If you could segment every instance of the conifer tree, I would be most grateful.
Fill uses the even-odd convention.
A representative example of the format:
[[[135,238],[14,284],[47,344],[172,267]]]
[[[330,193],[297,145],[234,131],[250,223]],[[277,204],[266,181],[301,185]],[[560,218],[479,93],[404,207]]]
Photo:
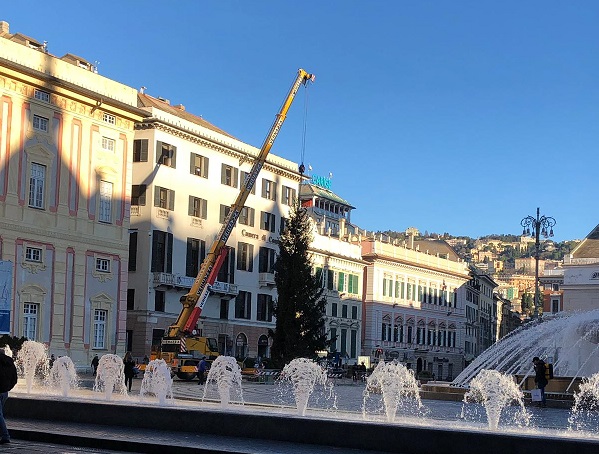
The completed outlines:
[[[269,335],[273,340],[271,351],[271,358],[275,366],[280,368],[295,358],[314,358],[317,351],[327,350],[329,343],[325,329],[325,317],[326,299],[323,295],[324,290],[320,282],[320,278],[312,274],[312,263],[308,251],[312,238],[312,226],[306,210],[296,201],[290,211],[290,216],[280,237],[279,255],[275,264],[275,280],[278,296],[273,305],[273,313],[276,317],[275,331],[269,329]]]

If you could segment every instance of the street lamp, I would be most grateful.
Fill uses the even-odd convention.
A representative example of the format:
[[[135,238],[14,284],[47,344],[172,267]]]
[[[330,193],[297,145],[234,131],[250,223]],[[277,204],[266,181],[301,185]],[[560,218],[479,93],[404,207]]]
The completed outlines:
[[[554,217],[540,216],[540,208],[537,208],[536,218],[531,216],[527,216],[521,220],[521,225],[523,228],[522,236],[528,236],[535,237],[535,286],[534,309],[534,318],[539,317],[539,309],[538,309],[540,297],[539,282],[539,269],[540,247],[540,238],[541,234],[545,238],[554,236],[552,227],[557,224]]]

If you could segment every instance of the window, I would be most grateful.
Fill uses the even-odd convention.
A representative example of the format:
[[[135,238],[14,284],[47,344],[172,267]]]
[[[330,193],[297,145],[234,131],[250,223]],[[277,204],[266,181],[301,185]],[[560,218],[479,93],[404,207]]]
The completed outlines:
[[[111,272],[110,271],[110,259],[104,258],[96,258],[96,271],[107,273]]]
[[[338,307],[337,303],[332,303],[331,308],[331,316],[333,317],[337,317],[338,313]]]
[[[359,319],[358,318],[357,314],[358,312],[358,307],[356,306],[352,306],[351,309],[351,318],[355,320]]]
[[[44,192],[45,182],[46,166],[32,162],[31,167],[31,171],[29,185],[29,200],[28,204],[30,207],[44,209]]]
[[[243,207],[240,211],[239,217],[238,220],[240,224],[247,225],[251,227],[254,227],[255,209],[253,208],[247,207]]]
[[[109,124],[114,125],[116,124],[116,117],[113,115],[107,113],[103,113],[103,121]]]
[[[257,321],[263,321],[272,322],[272,296],[267,294],[258,294],[257,299]]]
[[[285,217],[281,217],[280,221],[280,225],[279,232],[281,234],[283,233],[287,225],[288,218],[287,220]]]
[[[332,352],[336,352],[337,348],[336,346],[337,344],[337,329],[335,328],[330,328],[330,341],[331,339],[330,350]]]
[[[163,187],[155,186],[154,202],[154,206],[166,209],[172,211],[174,210],[175,200],[175,191]]]
[[[242,359],[246,357],[247,355],[247,336],[246,336],[242,333],[241,333],[236,337],[235,346],[235,356],[238,358]]]
[[[93,339],[93,349],[104,349],[105,347],[106,328],[107,316],[107,311],[103,310],[96,309],[94,312]]]
[[[221,173],[221,183],[225,185],[237,188],[238,186],[237,182],[238,178],[238,169],[232,166],[226,164],[222,164]]]
[[[225,258],[216,278],[217,281],[227,283],[234,283],[234,276],[236,265],[236,261],[235,257],[236,253],[235,248],[229,247],[228,249],[229,251]]]
[[[148,139],[136,139],[133,143],[133,162],[148,162]]]
[[[99,222],[110,223],[111,221],[112,198],[113,194],[113,183],[105,181],[101,180],[100,183],[100,191],[99,214]]]
[[[50,102],[50,94],[47,92],[40,90],[35,89],[34,98],[45,102]]]
[[[144,183],[140,185],[132,185],[131,202],[131,206],[145,206],[146,202],[146,191],[147,187]]]
[[[271,232],[275,232],[275,224],[276,218],[274,214],[266,212],[261,212],[261,229],[266,230]]]
[[[221,203],[220,208],[219,222],[224,224],[225,220],[231,209],[231,206],[223,205]]]
[[[276,182],[271,181],[266,179],[262,179],[262,197],[271,200],[276,201]]]
[[[35,340],[37,337],[37,324],[38,318],[39,304],[31,303],[24,303],[23,310],[23,336],[30,340]]]
[[[353,294],[358,294],[358,276],[356,275],[348,275],[348,293]]]
[[[38,262],[42,262],[42,248],[26,247],[25,254],[25,260],[27,261]]]
[[[209,158],[193,153],[191,153],[190,160],[190,173],[204,178],[208,178],[208,174]]]
[[[348,318],[348,306],[345,304],[343,304],[342,307],[342,317],[344,318]]]
[[[242,181],[245,188],[247,178],[249,177],[249,173],[241,170],[240,181]],[[256,187],[255,180],[253,185],[252,183],[252,187],[250,193],[255,195],[256,193]]]
[[[189,216],[191,216],[203,219],[207,219],[207,200],[196,197],[189,195],[189,203],[188,212]]]
[[[41,116],[35,115],[33,117],[33,128],[39,131],[48,132],[49,120],[50,119]]]
[[[199,271],[200,265],[204,259],[206,254],[206,250],[205,241],[193,238],[187,238],[186,272],[186,276],[191,277],[196,277]]]
[[[237,269],[240,270],[252,272],[253,270],[253,254],[254,246],[251,244],[240,242],[238,244]]]
[[[296,190],[292,188],[283,185],[282,190],[282,203],[285,205],[292,206],[293,203],[296,198]]]
[[[229,305],[229,301],[231,300],[225,299],[221,299],[220,304],[220,319],[224,319],[224,320],[228,319]]]
[[[244,291],[240,291],[236,297],[235,302],[235,318],[244,319],[251,319],[251,293]]]
[[[156,144],[156,151],[157,163],[171,167],[176,169],[176,147],[165,142],[157,141]]]
[[[173,234],[157,230],[154,230],[152,237],[152,255],[151,272],[161,272],[172,273],[172,262],[173,240]]]
[[[115,140],[107,137],[102,137],[101,145],[103,150],[107,151],[114,152],[115,148]]]
[[[274,266],[276,259],[276,251],[273,249],[265,247],[260,247],[259,252],[259,273],[274,273]]]
[[[136,289],[127,289],[127,310],[134,310],[135,290]]]
[[[155,305],[154,310],[157,312],[165,312],[165,291],[156,290],[155,293]]]

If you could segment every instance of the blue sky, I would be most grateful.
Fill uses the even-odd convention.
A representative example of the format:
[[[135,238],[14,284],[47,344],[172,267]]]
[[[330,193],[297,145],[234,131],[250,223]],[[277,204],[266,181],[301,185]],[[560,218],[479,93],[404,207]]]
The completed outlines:
[[[247,143],[259,148],[300,66],[317,77],[309,91],[306,145],[303,161],[322,177],[332,173],[332,190],[355,206],[351,221],[368,230],[403,230],[412,226],[424,231],[476,237],[494,233],[521,233],[520,220],[541,206],[541,213],[556,218],[555,241],[585,237],[599,222],[597,194],[597,150],[599,139],[599,1],[351,1],[158,1],[84,2],[69,0],[3,2],[0,19],[9,22],[12,33],[19,32],[48,43],[49,52],[60,57],[69,51],[99,65],[100,74],[136,88],[145,86],[149,95],[164,97],[209,121]],[[304,96],[300,93],[271,152],[301,162]]]

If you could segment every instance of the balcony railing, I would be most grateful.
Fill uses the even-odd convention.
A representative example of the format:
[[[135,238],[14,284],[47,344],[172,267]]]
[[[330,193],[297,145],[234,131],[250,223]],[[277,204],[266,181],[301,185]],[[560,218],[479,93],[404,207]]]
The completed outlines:
[[[186,288],[191,288],[195,279],[196,278],[175,274],[160,272],[154,272],[153,275],[153,283],[156,285],[163,285],[175,287]]]
[[[233,296],[237,296],[239,292],[238,289],[238,285],[219,281],[215,281],[211,288],[210,288],[212,292],[220,295]]]
[[[275,277],[274,273],[259,273],[259,285],[262,286],[274,286],[275,284]]]

